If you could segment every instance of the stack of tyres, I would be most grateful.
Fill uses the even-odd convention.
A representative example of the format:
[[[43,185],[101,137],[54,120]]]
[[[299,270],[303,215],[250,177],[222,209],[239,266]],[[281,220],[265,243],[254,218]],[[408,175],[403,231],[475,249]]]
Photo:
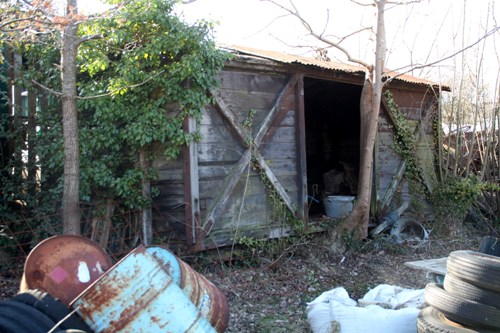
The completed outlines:
[[[0,302],[0,332],[5,333],[19,333],[23,332],[38,333],[57,332],[88,333],[92,333],[91,329],[84,323],[82,319],[72,312],[67,306],[47,293],[37,290],[27,290],[18,294],[10,300]]]
[[[425,287],[425,299],[429,306],[420,312],[418,320],[418,333],[432,333],[436,332],[447,333],[487,333],[500,332],[500,257],[472,251],[455,251],[450,254],[447,261],[447,272],[443,285],[431,283]]]

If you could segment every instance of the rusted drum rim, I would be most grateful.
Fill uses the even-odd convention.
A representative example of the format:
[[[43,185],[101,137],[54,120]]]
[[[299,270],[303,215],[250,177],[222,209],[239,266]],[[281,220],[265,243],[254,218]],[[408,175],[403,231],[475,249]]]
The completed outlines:
[[[204,276],[195,270],[166,247],[161,245],[153,245],[147,247],[147,251],[155,258],[167,273],[193,303],[204,317],[208,320],[218,333],[222,333],[226,330],[229,319],[229,306],[226,298],[221,289],[220,289]]]
[[[81,236],[71,235],[62,235],[49,238],[41,242],[31,251],[26,260],[24,268],[23,282],[21,289],[25,288],[30,289],[39,289],[45,291],[65,304],[70,305],[71,301],[109,269],[112,265],[111,259],[108,255],[98,244],[87,238]]]

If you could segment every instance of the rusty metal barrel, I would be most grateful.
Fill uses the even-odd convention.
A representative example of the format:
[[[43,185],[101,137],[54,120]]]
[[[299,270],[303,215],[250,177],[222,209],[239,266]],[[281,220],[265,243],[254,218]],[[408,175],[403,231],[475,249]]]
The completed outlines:
[[[148,246],[147,251],[155,257],[171,277],[174,281],[194,304],[203,316],[205,316],[218,333],[224,332],[227,327],[229,318],[229,308],[227,300],[221,290],[210,281],[196,271],[166,248],[161,246]]]
[[[29,254],[25,263],[23,276],[20,288],[22,292],[28,289],[38,289],[47,292],[52,296],[58,299],[65,304],[69,305],[71,301],[109,269],[112,265],[111,259],[107,254],[98,244],[87,238],[74,235],[62,235],[50,237],[39,243]]]
[[[216,331],[176,282],[166,268],[158,261],[159,255],[153,256],[144,246],[135,249],[111,268],[73,301],[71,306],[95,333],[128,332],[147,332],[151,333],[170,332],[203,333],[215,333]]]

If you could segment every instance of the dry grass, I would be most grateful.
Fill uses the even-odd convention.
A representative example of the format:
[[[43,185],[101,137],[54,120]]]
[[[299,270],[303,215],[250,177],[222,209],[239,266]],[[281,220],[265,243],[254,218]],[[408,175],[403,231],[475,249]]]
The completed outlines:
[[[371,288],[383,283],[411,288],[422,288],[426,285],[425,272],[406,267],[403,262],[447,256],[451,251],[463,249],[477,249],[482,237],[473,231],[456,232],[454,238],[432,237],[428,243],[418,247],[407,244],[396,244],[383,237],[373,240],[360,241],[344,239],[342,246],[332,246],[331,236],[322,233],[291,243],[272,243],[265,245],[273,248],[272,252],[243,248],[233,255],[233,262],[228,262],[222,251],[182,258],[221,288],[227,297],[230,305],[230,320],[227,332],[268,332],[279,333],[308,332],[306,310],[307,302],[311,301],[323,292],[342,285],[354,299],[360,298]],[[8,299],[18,291],[19,278],[15,276],[0,276],[0,299]]]

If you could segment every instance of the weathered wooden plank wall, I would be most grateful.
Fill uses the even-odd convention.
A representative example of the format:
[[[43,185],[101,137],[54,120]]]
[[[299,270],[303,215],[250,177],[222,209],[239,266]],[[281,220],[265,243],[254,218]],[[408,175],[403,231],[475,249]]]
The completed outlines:
[[[239,179],[228,179],[232,176],[230,172],[237,164],[247,148],[238,136],[229,129],[233,128],[246,130],[244,140],[247,144],[259,136],[271,109],[290,80],[290,75],[280,75],[273,73],[256,73],[226,69],[221,76],[221,86],[218,95],[219,107],[230,114],[223,118],[216,108],[209,108],[203,117],[199,128],[203,138],[199,145],[199,168],[201,220],[205,220],[209,212],[220,200],[219,196],[229,182],[237,181],[218,218],[209,228],[205,246],[223,245],[232,243],[235,237],[269,237],[272,223],[272,209],[269,205],[268,194],[263,182],[263,171],[253,163],[244,166],[244,170],[238,175]],[[277,111],[278,116],[270,123],[272,135],[268,136],[264,135],[260,147],[253,147],[259,151],[279,183],[290,194],[294,202],[298,202],[297,160],[295,122],[295,94],[288,94],[283,101],[281,109],[285,108],[286,112]],[[236,123],[228,125],[228,119]]]
[[[174,239],[182,242],[186,241],[185,192],[185,184],[183,168],[183,159],[181,155],[176,161],[168,160],[164,158],[159,158],[154,161],[152,167],[158,170],[158,180],[151,184],[158,189],[159,195],[154,199],[153,212],[153,227],[155,232],[169,239]]]
[[[159,171],[159,179],[156,184],[161,194],[155,201],[155,231],[162,233],[168,232],[200,249],[229,245],[241,236],[260,238],[286,236],[291,228],[278,218],[270,200],[268,189],[273,188],[285,200],[288,208],[307,223],[307,213],[304,208],[308,178],[305,173],[306,151],[314,148],[304,142],[305,124],[304,119],[303,76],[291,70],[277,69],[273,67],[229,66],[220,74],[221,86],[215,98],[216,104],[206,107],[197,128],[203,139],[194,146],[195,150],[185,154],[175,161],[157,160],[154,165]],[[412,126],[419,129],[418,160],[425,173],[427,183],[430,187],[435,179],[434,160],[434,140],[432,124],[435,108],[433,95],[426,92],[423,86],[391,85],[394,99]],[[377,194],[379,200],[388,195],[388,191],[393,185],[396,172],[402,165],[401,157],[394,151],[393,125],[387,112],[382,111],[380,120],[377,147]],[[397,183],[399,192],[398,200],[409,200],[409,190],[405,181]],[[197,186],[192,186],[191,181],[196,181]]]

